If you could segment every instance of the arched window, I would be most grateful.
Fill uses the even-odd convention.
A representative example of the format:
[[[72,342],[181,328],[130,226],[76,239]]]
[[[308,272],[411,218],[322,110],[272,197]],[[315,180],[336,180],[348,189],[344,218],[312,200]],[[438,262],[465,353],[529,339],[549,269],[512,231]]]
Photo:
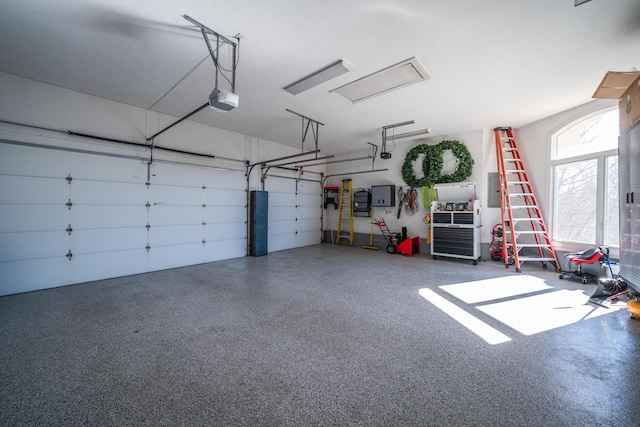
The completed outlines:
[[[600,112],[584,117],[560,130],[552,138],[551,160],[553,211],[552,239],[558,242],[576,243],[592,246],[606,246],[614,248],[619,247],[618,176],[618,155],[617,151],[618,123],[618,113],[616,109]]]

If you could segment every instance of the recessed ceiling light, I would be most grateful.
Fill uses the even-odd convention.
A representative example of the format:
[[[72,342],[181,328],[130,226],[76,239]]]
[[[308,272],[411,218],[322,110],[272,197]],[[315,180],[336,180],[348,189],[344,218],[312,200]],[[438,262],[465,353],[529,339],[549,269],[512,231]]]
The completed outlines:
[[[349,71],[349,67],[347,63],[342,60],[340,60],[284,88],[284,90],[295,96],[300,93],[345,73]]]
[[[404,61],[337,88],[330,92],[342,99],[353,104],[419,82],[430,79],[430,76],[424,68],[416,58],[413,57]]]

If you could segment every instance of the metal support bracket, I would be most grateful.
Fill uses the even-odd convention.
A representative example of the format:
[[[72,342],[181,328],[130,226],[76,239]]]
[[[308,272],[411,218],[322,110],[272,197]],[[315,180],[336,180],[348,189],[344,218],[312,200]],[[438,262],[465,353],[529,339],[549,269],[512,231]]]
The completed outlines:
[[[308,134],[309,128],[311,128],[314,140],[315,145],[315,149],[318,150],[319,132],[319,127],[320,125],[324,126],[324,124],[287,108],[286,111],[296,115],[302,118],[302,151],[304,151],[304,143]]]

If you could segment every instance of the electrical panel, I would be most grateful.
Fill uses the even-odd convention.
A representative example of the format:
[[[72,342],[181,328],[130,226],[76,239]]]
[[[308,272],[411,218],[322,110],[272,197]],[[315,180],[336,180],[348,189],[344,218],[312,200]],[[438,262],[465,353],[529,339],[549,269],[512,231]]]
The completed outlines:
[[[371,186],[371,206],[376,207],[391,207],[395,206],[395,200],[396,192],[395,185],[381,185],[377,186]]]

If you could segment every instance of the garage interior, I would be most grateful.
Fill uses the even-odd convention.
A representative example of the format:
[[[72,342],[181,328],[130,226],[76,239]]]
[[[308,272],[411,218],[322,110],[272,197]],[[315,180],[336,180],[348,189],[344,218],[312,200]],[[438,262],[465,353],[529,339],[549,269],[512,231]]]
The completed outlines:
[[[0,425],[633,425],[638,422],[640,322],[629,315],[627,295],[598,304],[590,302],[599,281],[561,280],[555,263],[524,262],[520,268],[492,259],[493,227],[504,220],[492,180],[499,171],[494,128],[513,128],[528,176],[553,237],[558,233],[552,154],[557,133],[586,117],[618,110],[618,98],[593,98],[606,72],[634,73],[640,61],[640,3],[630,0],[508,2],[379,1],[349,4],[333,1],[312,4],[281,0],[269,2],[157,2],[30,0],[3,4],[0,15],[0,285]],[[474,160],[468,175],[438,188],[474,188],[461,210],[477,211],[473,224],[479,256],[434,256],[427,193],[418,187],[413,212],[399,198],[408,196],[407,173],[419,180],[429,147],[453,142]],[[351,193],[392,186],[396,201],[344,213],[342,200],[327,202],[327,189],[350,185]],[[388,253],[382,222],[393,232],[405,231],[420,245],[405,256]],[[552,241],[560,265],[564,255],[595,245],[558,239]],[[442,148],[442,176],[459,171],[461,156]],[[615,268],[623,268],[624,248],[609,244]],[[425,153],[412,164],[404,159],[422,146]],[[341,216],[349,218],[348,238],[341,238]]]

